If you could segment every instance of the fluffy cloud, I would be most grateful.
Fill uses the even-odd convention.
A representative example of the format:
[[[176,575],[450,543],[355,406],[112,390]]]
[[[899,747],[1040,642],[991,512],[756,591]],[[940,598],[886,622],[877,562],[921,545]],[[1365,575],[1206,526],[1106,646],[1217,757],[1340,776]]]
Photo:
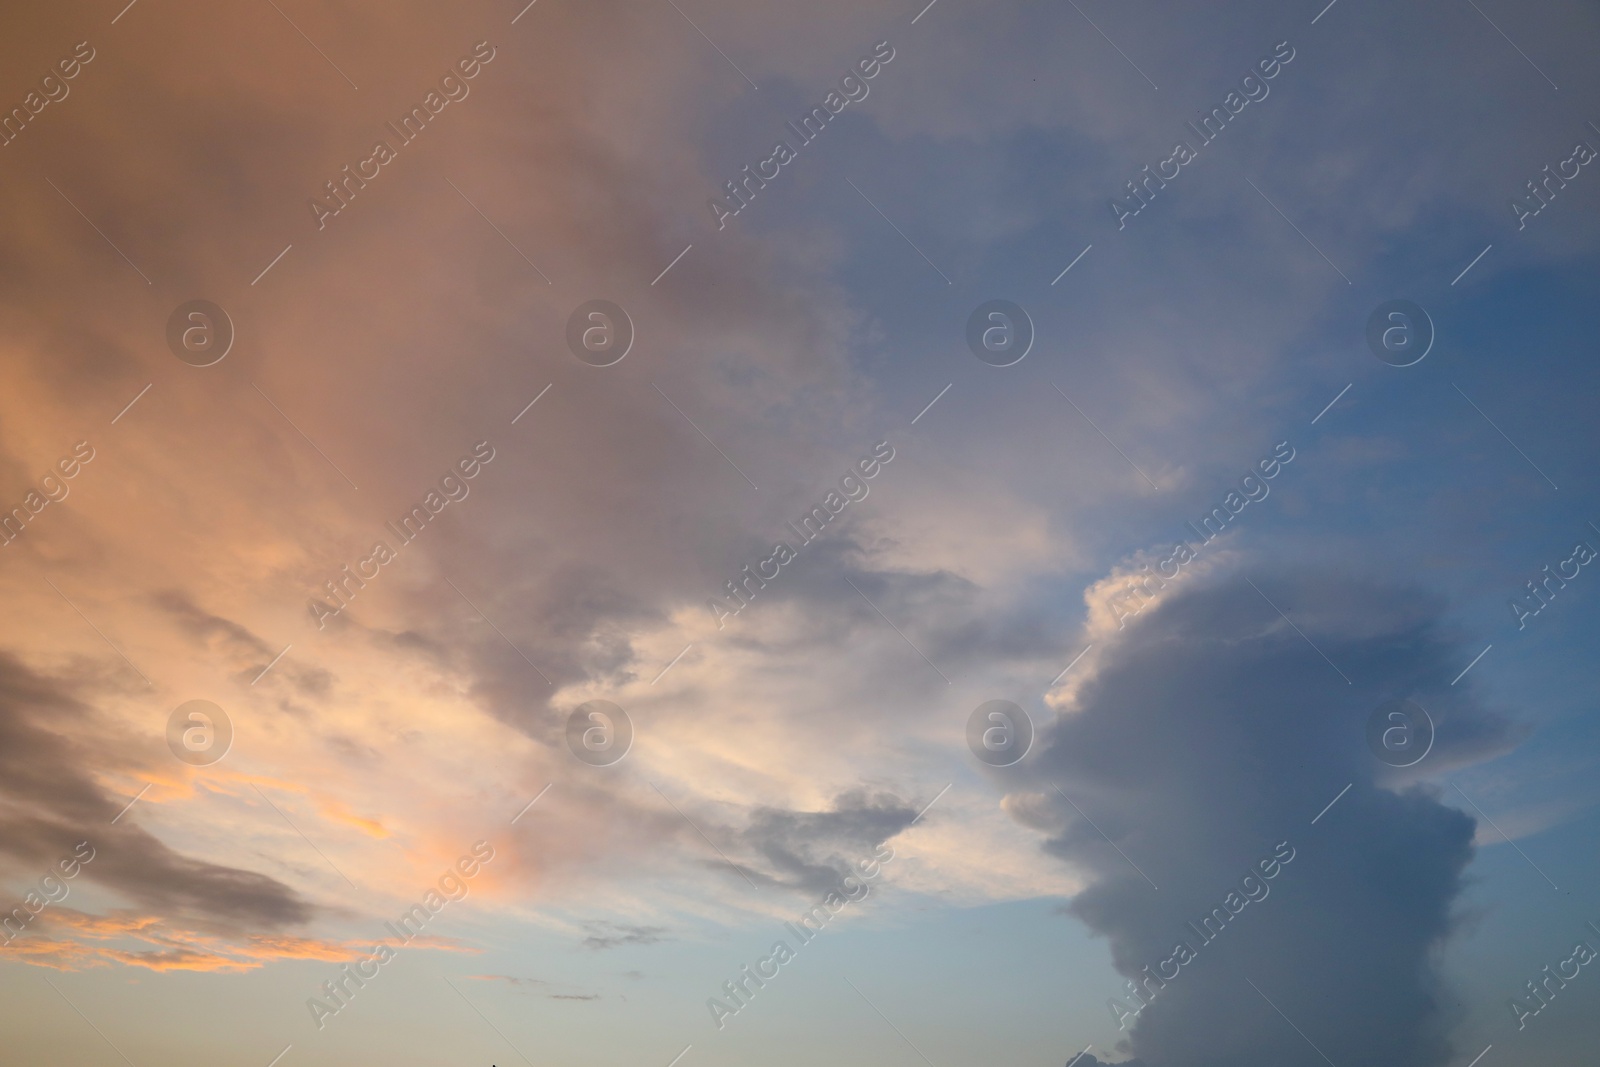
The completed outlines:
[[[1366,717],[1392,695],[1416,699],[1442,723],[1428,769],[1505,749],[1517,731],[1448,681],[1461,660],[1459,644],[1439,621],[1440,603],[1418,589],[1371,585],[1328,574],[1250,574],[1233,569],[1191,580],[1111,637],[1058,723],[1042,732],[1031,795],[1013,797],[1019,813],[1048,833],[1047,849],[1085,874],[1089,885],[1070,904],[1071,913],[1109,940],[1115,966],[1139,982],[1184,940],[1197,952],[1140,1012],[1124,1047],[1150,1067],[1322,1062],[1306,1037],[1336,1062],[1384,1062],[1410,1067],[1435,1067],[1450,1060],[1443,995],[1434,967],[1437,951],[1450,933],[1472,846],[1473,820],[1441,802],[1437,786],[1398,779],[1365,748]],[[1296,855],[1277,872],[1266,898],[1243,908],[1211,943],[1192,931],[1256,864],[1286,840]],[[1313,826],[1312,819],[1349,784],[1350,791]],[[1131,1009],[1138,1005],[1125,990],[1106,990]],[[1265,597],[1295,620],[1291,627]]]

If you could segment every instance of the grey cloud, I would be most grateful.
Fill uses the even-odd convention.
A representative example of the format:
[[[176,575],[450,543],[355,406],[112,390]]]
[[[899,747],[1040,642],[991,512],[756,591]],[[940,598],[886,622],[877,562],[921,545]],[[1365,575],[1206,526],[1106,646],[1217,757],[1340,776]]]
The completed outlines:
[[[327,670],[285,660],[272,664],[279,652],[246,627],[232,620],[205,610],[181,590],[165,590],[152,596],[152,602],[175,621],[182,633],[206,644],[238,665],[234,677],[246,683],[254,682],[271,663],[279,679],[288,679],[293,688],[304,696],[324,696],[332,686],[335,676]]]
[[[223,648],[237,656],[271,657],[273,650],[260,638],[244,626],[203,609],[181,590],[169,589],[153,595],[152,601],[176,622],[182,632],[191,637]]]
[[[904,621],[902,629],[917,623],[925,639],[917,645],[943,668],[992,668],[997,664],[1028,662],[1060,655],[1068,629],[1067,622],[1039,605],[1022,602],[991,605],[984,604],[984,591],[966,578],[946,572],[857,571],[849,576],[887,616]],[[878,619],[875,610],[841,582],[840,587],[855,598],[850,609],[864,621]]]
[[[112,822],[127,800],[107,795],[88,773],[89,766],[105,769],[126,763],[122,739],[102,736],[97,715],[67,685],[34,672],[8,654],[0,653],[0,848],[8,873],[26,878],[70,855],[75,844],[87,839],[96,851],[93,861],[83,866],[80,875],[156,914],[251,931],[278,929],[312,919],[314,907],[285,885],[262,874],[198,860],[179,853],[137,826],[131,818]]]
[[[892,794],[854,791],[836,797],[832,811],[804,812],[765,808],[756,810],[740,837],[745,846],[765,860],[767,870],[752,872],[762,881],[817,895],[838,888],[843,876],[857,874],[856,861],[871,857],[877,847],[907,827],[916,816],[916,809]]]
[[[888,632],[874,605],[912,637],[915,645],[944,669],[993,669],[996,665],[1033,664],[1059,657],[1074,624],[1060,608],[1043,600],[997,601],[972,580],[947,570],[913,570],[894,567],[884,544],[866,541],[849,530],[830,527],[817,540],[801,549],[802,556],[756,597],[744,612],[757,617],[782,601],[802,607],[802,632],[791,635],[792,642],[782,650],[789,656],[833,654],[851,644],[841,633],[840,620],[849,619],[852,633]],[[749,644],[755,642],[739,617],[730,622],[727,640]]]
[[[1337,575],[1256,576],[1252,579],[1305,633],[1297,633],[1241,576],[1228,576],[1175,593],[1110,641],[1072,711],[1041,733],[1029,821],[1041,818],[1037,798],[1044,795],[1054,818],[1046,848],[1085,874],[1089,884],[1070,904],[1071,913],[1109,939],[1114,965],[1131,979],[1171,956],[1180,939],[1198,952],[1140,1013],[1122,1049],[1153,1067],[1210,1067],[1323,1062],[1248,983],[1254,982],[1336,1062],[1381,1062],[1399,1067],[1435,1067],[1451,1057],[1434,954],[1454,928],[1456,902],[1472,852],[1473,820],[1440,802],[1439,789],[1422,783],[1397,792],[1382,788],[1384,767],[1365,749],[1364,726],[1371,709],[1391,695],[1410,697],[1449,716],[1435,746],[1441,764],[1512,744],[1516,730],[1448,682],[1465,658],[1439,619],[1443,605],[1420,590],[1377,586]],[[1266,899],[1249,904],[1208,944],[1191,931],[1258,862],[1286,840],[1296,855],[1278,871]],[[1310,820],[1349,783],[1352,790],[1313,827]],[[1056,786],[1084,811],[1093,826],[1055,793]],[[1136,1005],[1123,990],[1107,989],[1130,1008]],[[1351,678],[1348,686],[1322,654]]]
[[[666,927],[647,925],[636,925],[601,921],[585,924],[593,933],[581,942],[587,947],[598,950],[608,949],[624,945],[653,945],[669,939],[663,936],[667,931]]]

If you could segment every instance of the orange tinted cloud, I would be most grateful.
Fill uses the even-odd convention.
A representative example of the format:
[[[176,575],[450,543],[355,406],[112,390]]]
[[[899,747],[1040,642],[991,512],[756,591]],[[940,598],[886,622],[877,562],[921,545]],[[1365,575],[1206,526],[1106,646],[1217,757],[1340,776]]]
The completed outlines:
[[[64,937],[30,936],[14,940],[9,949],[25,961],[66,971],[116,963],[159,971],[244,972],[278,960],[312,960],[338,962],[367,951],[369,943],[279,935],[226,936],[188,927],[160,917],[119,910],[96,916],[68,907],[47,912],[40,925]],[[419,939],[414,943],[438,950],[471,951],[442,938]]]

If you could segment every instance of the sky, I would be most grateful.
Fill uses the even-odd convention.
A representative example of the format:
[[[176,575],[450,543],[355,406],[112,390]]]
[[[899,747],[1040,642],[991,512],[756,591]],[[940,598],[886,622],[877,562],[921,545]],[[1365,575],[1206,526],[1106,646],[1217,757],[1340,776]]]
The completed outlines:
[[[1554,1067],[1591,1058],[1600,988],[1600,743],[1594,646],[1600,623],[1595,337],[1600,328],[1600,10],[1580,2],[1297,0],[732,4],[718,0],[192,3],[61,0],[0,16],[0,809],[0,999],[7,1063],[317,1065],[1100,1067]]]

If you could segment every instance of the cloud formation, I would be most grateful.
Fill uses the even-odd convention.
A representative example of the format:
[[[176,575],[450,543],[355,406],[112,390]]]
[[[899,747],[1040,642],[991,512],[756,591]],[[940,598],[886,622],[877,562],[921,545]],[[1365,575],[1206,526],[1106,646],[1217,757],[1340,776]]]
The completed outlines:
[[[121,728],[91,706],[97,694],[33,671],[11,656],[0,652],[0,853],[20,870],[49,867],[84,839],[90,841],[97,855],[80,875],[145,912],[166,916],[178,922],[207,922],[249,931],[270,932],[306,922],[317,913],[314,906],[294,890],[269,876],[185,855],[130,821],[113,821],[127,802],[108,795],[91,770],[130,769]]]
[[[1137,985],[1107,992],[1130,1031],[1122,1047],[1149,1067],[1322,1063],[1313,1043],[1336,1062],[1382,1062],[1404,1067],[1437,1067],[1449,1060],[1446,1001],[1435,967],[1437,951],[1453,928],[1474,832],[1474,820],[1441,803],[1439,785],[1398,779],[1366,749],[1366,718],[1385,698],[1410,697],[1433,711],[1441,724],[1427,770],[1504,749],[1518,735],[1504,720],[1449,683],[1461,649],[1440,620],[1440,602],[1422,592],[1320,573],[1266,574],[1230,569],[1192,580],[1110,637],[1061,719],[1042,733],[1032,792],[1007,798],[1015,815],[1047,832],[1046,849],[1089,877],[1068,911],[1108,940],[1117,970]],[[1262,880],[1255,864],[1285,843],[1293,858]],[[1194,954],[1163,967],[1183,942]],[[1235,894],[1243,872],[1255,873],[1253,887]],[[1204,920],[1226,899],[1228,909],[1208,926]],[[1318,812],[1352,786],[1325,815]]]
[[[553,934],[581,971],[638,948],[674,978],[700,941],[832,890],[854,861],[894,839],[893,887],[930,909],[1066,898],[1129,975],[1158,960],[1282,840],[1297,857],[1140,1016],[1127,1048],[1148,1066],[1275,1067],[1310,1055],[1248,979],[1338,1060],[1437,1064],[1449,1021],[1432,959],[1453,928],[1474,833],[1436,794],[1440,772],[1489,760],[1524,735],[1471,696],[1444,684],[1465,660],[1434,593],[1357,579],[1379,527],[1394,569],[1452,591],[1477,551],[1456,532],[1491,520],[1502,548],[1521,552],[1540,525],[1542,500],[1486,505],[1478,464],[1455,467],[1470,409],[1428,410],[1429,373],[1470,370],[1488,281],[1520,285],[1507,322],[1562,288],[1517,272],[1568,267],[1594,243],[1586,175],[1515,239],[1504,199],[1581,129],[1526,63],[1548,68],[1568,101],[1587,99],[1594,5],[1557,0],[1494,31],[1504,1],[1324,12],[1255,0],[1178,11],[1152,5],[636,4],[135,5],[66,0],[7,14],[0,67],[33,79],[88,34],[96,59],[5,151],[0,220],[0,500],[17,502],[85,434],[97,458],[0,559],[0,876],[25,881],[86,837],[100,850],[69,909],[48,910],[11,952],[45,966],[230,973],[355,952],[361,911],[409,898],[479,836],[507,846],[456,921]],[[1343,387],[1352,392],[1320,425],[1293,432],[1304,455],[1124,631],[1112,599],[1167,527],[1208,513],[1248,465]],[[897,459],[723,634],[705,602],[883,438]],[[1284,38],[1294,64],[1122,232],[1107,199]],[[723,231],[705,200],[883,39],[895,61]],[[324,628],[306,607],[479,439],[498,449],[494,465]],[[1542,343],[1493,380],[1520,446],[1537,458],[1593,436],[1580,357],[1553,388],[1530,372]],[[307,205],[480,39],[493,64],[330,220]],[[960,741],[961,718],[977,701],[1006,695],[1040,709],[1062,710],[1025,765],[987,791]],[[1403,281],[1461,343],[1399,378],[1359,348],[1360,318]],[[1391,695],[1417,698],[1437,716],[1441,740],[1422,768],[1377,767],[1361,745],[1364,714]],[[1005,371],[973,361],[961,334],[972,307],[1000,294],[1027,304],[1039,329],[1029,358]],[[174,764],[161,739],[170,709],[199,696],[226,706],[238,730],[229,761],[201,772]],[[638,727],[629,759],[605,770],[578,764],[564,746],[566,714],[592,697],[619,701]],[[638,342],[621,364],[598,369],[565,351],[567,316],[597,296],[628,307]],[[166,317],[196,296],[222,303],[238,331],[225,361],[194,368],[165,350]],[[1532,836],[1580,807],[1516,796],[1503,829]],[[1519,427],[1520,375],[1546,441]],[[1496,246],[1458,290],[1448,280],[1492,238]],[[1406,409],[1385,426],[1347,420],[1388,403]],[[543,957],[492,966],[563,978]],[[1234,577],[1242,566],[1294,624]]]

